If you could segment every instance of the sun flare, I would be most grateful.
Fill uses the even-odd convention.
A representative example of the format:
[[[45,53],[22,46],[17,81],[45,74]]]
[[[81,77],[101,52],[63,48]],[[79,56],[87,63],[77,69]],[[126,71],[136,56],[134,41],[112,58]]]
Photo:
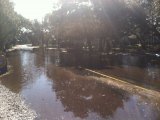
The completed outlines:
[[[58,4],[58,0],[12,0],[12,1],[14,4],[15,11],[17,12],[28,19],[32,20],[37,19],[38,21],[42,21],[42,19],[45,15],[47,13],[51,12],[53,8],[54,5],[57,4]]]

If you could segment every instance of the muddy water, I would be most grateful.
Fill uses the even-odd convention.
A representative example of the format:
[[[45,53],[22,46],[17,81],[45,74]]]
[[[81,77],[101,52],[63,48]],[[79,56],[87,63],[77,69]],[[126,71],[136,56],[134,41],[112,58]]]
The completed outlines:
[[[131,95],[126,92],[121,90],[98,82],[93,79],[75,74],[71,72],[64,68],[56,67],[55,63],[57,63],[56,56],[57,55],[53,52],[44,53],[43,51],[30,52],[28,51],[19,51],[8,54],[9,63],[11,66],[12,73],[2,78],[2,83],[12,91],[20,94],[24,97],[26,101],[38,114],[38,120],[160,120],[160,106],[154,101],[143,98],[137,95]]]
[[[156,89],[154,90],[160,91],[160,68],[156,66],[148,66],[144,68],[142,68],[135,66],[130,66],[124,65],[122,66],[111,66],[105,69],[100,70],[96,70],[98,71],[105,74],[118,78],[128,81],[132,83],[137,84],[144,87],[151,89]]]
[[[94,54],[89,55],[89,53],[85,52],[75,52],[77,53],[71,52],[67,52],[65,53],[61,52],[60,59],[61,57],[60,64],[63,66],[80,66],[86,68],[95,69],[93,70],[98,71],[105,74],[131,82],[138,85],[152,89],[155,89],[160,91],[160,57],[157,57],[156,54],[139,54],[119,53],[109,54],[99,55],[99,54],[95,52]]]

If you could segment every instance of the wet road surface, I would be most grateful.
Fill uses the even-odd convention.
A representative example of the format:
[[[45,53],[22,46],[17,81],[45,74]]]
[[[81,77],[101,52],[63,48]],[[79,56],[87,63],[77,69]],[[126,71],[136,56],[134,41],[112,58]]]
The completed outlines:
[[[117,78],[118,78],[134,83],[139,85],[145,87],[152,89],[157,89],[155,90],[160,91],[160,68],[156,66],[152,66],[150,65],[144,68],[139,67],[135,66],[130,66],[124,65],[122,66],[113,66],[106,68],[108,69],[98,70],[98,71],[105,74],[113,76]]]
[[[26,103],[30,104],[31,108],[35,110],[39,116],[36,120],[100,120],[160,120],[160,108],[159,101],[155,101],[150,99],[147,99],[138,95],[132,95],[127,92],[117,88],[103,84],[97,81],[92,78],[78,75],[62,67],[58,67],[54,64],[57,60],[54,60],[55,56],[54,52],[49,53],[45,55],[42,51],[40,52],[19,51],[15,52],[9,53],[8,57],[9,63],[11,66],[12,73],[8,75],[3,77],[1,82],[8,88],[12,91],[16,93],[20,93],[25,99]]]

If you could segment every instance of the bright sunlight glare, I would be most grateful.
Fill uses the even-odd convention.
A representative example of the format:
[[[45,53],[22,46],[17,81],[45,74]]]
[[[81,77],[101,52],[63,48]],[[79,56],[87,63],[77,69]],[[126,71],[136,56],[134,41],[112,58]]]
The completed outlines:
[[[42,20],[46,13],[50,13],[52,11],[54,4],[57,4],[58,2],[58,0],[12,0],[13,4],[14,2],[15,11],[23,16],[28,19],[32,20],[37,19],[38,21],[42,21]]]

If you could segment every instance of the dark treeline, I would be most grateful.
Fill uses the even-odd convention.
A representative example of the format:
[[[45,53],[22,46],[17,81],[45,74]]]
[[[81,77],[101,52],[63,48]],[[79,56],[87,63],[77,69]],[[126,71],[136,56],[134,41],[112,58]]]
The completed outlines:
[[[120,53],[133,53],[138,55],[139,57],[135,56],[135,59],[139,59],[147,53],[159,53],[160,49],[160,28],[159,5],[160,1],[158,0],[154,1],[150,0],[115,0],[75,0],[70,2],[63,0],[59,7],[50,14],[46,15],[42,25],[46,34],[43,35],[47,36],[47,40],[43,36],[43,42],[47,45],[53,44],[61,48],[65,48],[70,51],[68,55],[62,53],[60,57],[62,62],[68,64],[74,65],[76,64],[84,66],[94,66],[101,67],[107,64],[117,64],[118,59],[118,64],[124,63],[124,59],[123,55],[117,55],[120,57],[115,56],[115,54]],[[145,56],[140,61],[145,59],[144,64],[135,62],[134,65],[139,64],[143,66],[149,61],[155,57],[153,56]],[[127,57],[127,61],[126,63],[133,62],[128,60],[131,57]],[[116,58],[116,62],[114,62]]]
[[[5,49],[10,47],[12,45],[16,44],[16,41],[18,41],[18,37],[22,35],[22,28],[25,27],[26,27],[26,28],[30,26],[30,24],[29,20],[26,19],[22,16],[18,14],[14,11],[14,4],[8,0],[0,0],[0,51],[6,50]]]
[[[59,5],[59,9],[55,10],[50,14],[46,15],[43,24],[44,30],[48,39],[43,38],[48,46],[51,42],[60,46],[60,47],[72,49],[77,50],[81,50],[103,52],[126,51],[130,52],[139,51],[149,51],[156,52],[160,50],[160,35],[159,30],[160,26],[159,10],[158,12],[159,6],[159,1],[143,0],[144,1],[135,0],[137,1],[129,0],[75,0],[70,2],[63,0],[61,4]]]
[[[17,44],[24,44],[24,43],[43,46],[50,47],[64,48],[76,58],[80,58],[80,53],[87,53],[89,57],[88,61],[91,61],[93,54],[99,55],[101,57],[98,59],[103,59],[102,55],[106,54],[123,53],[154,53],[159,53],[160,49],[160,0],[69,0],[61,0],[58,4],[53,6],[53,11],[45,16],[43,21],[41,23],[36,20],[32,22],[28,20],[17,14],[14,10],[13,4],[7,0],[0,0],[0,46],[1,50],[5,49],[12,45]]]
[[[39,23],[36,19],[34,22],[30,22],[21,16],[17,14],[14,10],[13,5],[9,0],[0,0],[0,35],[1,49],[8,44],[12,44],[12,42],[27,43],[31,43],[35,45],[56,46],[69,49],[91,51],[104,52],[106,53],[118,51],[124,52],[125,51],[129,52],[144,51],[159,52],[160,48],[160,14],[159,10],[160,6],[160,0],[96,0],[72,0],[68,2],[67,0],[60,0],[60,3],[54,6],[53,12],[46,15],[42,23]]]

